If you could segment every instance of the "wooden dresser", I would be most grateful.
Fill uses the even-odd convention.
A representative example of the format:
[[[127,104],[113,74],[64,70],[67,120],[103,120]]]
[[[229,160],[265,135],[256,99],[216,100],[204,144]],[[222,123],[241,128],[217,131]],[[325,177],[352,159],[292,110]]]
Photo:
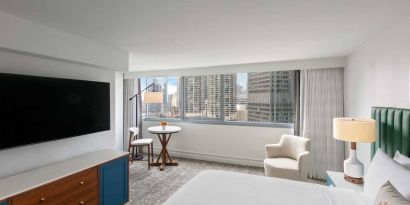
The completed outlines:
[[[0,179],[0,205],[121,205],[128,202],[129,194],[128,186],[129,180],[128,153],[112,150],[101,150],[64,161],[53,164],[34,170],[2,179]]]

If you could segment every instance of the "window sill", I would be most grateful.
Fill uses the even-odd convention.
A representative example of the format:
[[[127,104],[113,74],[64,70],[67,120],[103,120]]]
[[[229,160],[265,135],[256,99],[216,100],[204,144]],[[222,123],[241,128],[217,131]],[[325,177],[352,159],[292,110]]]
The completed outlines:
[[[163,118],[146,118],[142,120],[144,121],[153,122],[158,122],[163,121],[181,123],[202,124],[222,125],[235,126],[242,126],[259,127],[263,127],[282,128],[289,128],[293,129],[293,124],[289,123],[273,123],[253,122],[247,122],[231,121],[211,120],[193,120],[183,119]]]

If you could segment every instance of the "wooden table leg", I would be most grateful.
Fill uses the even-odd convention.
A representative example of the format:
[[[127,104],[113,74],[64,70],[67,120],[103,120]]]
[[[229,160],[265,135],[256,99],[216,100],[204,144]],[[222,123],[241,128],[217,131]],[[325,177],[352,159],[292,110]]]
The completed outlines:
[[[166,140],[165,143],[165,147],[163,155],[164,155],[165,161],[164,161],[166,166],[176,166],[179,164],[177,163],[172,161],[172,160],[167,149],[167,147],[166,147],[170,139],[172,134],[169,134],[168,138],[166,138],[166,134],[164,139]]]
[[[162,163],[160,167],[160,170],[163,171],[166,165],[166,159],[167,147],[166,149],[167,143],[167,138],[166,134],[162,134],[162,144],[164,151],[164,152],[162,156]]]
[[[168,137],[167,134],[163,133],[165,134],[157,134],[162,146],[162,149],[159,156],[158,157],[156,162],[151,164],[153,165],[151,166],[158,166],[160,167],[160,171],[163,171],[166,165],[167,166],[176,166],[179,164],[177,163],[172,161],[172,160],[167,149],[167,145],[170,139],[172,134],[168,134],[170,135]],[[161,162],[158,161],[161,159]]]

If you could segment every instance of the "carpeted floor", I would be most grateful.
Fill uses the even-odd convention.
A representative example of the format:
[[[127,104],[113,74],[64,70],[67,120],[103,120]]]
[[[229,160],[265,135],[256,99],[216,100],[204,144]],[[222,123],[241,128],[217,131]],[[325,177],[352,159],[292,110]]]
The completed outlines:
[[[147,161],[137,161],[130,165],[130,202],[126,205],[159,205],[166,201],[171,195],[198,173],[204,170],[221,170],[245,173],[259,175],[264,175],[264,171],[263,168],[244,166],[196,160],[180,158],[174,158],[179,164],[179,166],[173,166],[165,167],[165,171],[159,171],[159,167],[152,167],[149,172],[147,165]],[[320,181],[311,181],[314,183],[323,183]]]

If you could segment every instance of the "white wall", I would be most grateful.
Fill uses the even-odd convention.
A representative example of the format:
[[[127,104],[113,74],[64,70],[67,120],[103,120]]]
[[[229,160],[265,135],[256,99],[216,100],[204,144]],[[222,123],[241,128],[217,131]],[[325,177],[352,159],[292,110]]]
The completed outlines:
[[[139,71],[127,72],[124,77],[128,79],[144,76],[180,76],[187,75],[187,73],[192,73],[196,75],[219,74],[233,73],[250,72],[280,71],[287,70],[307,69],[330,68],[345,67],[346,57],[335,57],[312,59],[294,60],[284,61],[270,62],[252,63],[244,64],[226,65],[206,67],[202,67],[179,69],[158,70],[152,71]]]
[[[110,82],[110,102],[111,130],[55,141],[10,149],[0,151],[0,178],[18,173],[99,149],[113,149],[122,147],[122,82],[123,78],[122,73],[114,70],[128,70],[128,53],[119,49],[100,44],[78,36],[60,31],[9,15],[0,12],[0,73],[10,73],[63,78],[106,82]],[[22,135],[17,137],[29,137],[30,130],[25,130],[22,124]]]
[[[371,106],[385,106],[406,108],[410,108],[409,91],[410,46],[410,17],[384,32],[370,39],[352,53],[348,58],[344,76],[345,82],[345,115],[353,117],[364,117],[371,118]],[[359,144],[358,151],[358,157],[365,163],[366,169],[370,161],[370,144]]]
[[[38,144],[0,151],[0,159],[1,165],[0,174],[0,178],[61,160],[96,150],[103,149],[113,149],[116,147],[115,130],[116,129],[114,120],[115,112],[115,71],[106,70],[58,61],[19,54],[2,51],[0,51],[0,73],[8,73],[23,74],[39,76],[57,77],[70,79],[74,79],[98,81],[110,83],[110,101],[111,129],[107,131],[66,139]],[[22,135],[17,137],[29,137],[30,131],[24,129],[24,125],[22,125]]]
[[[128,70],[128,52],[123,50],[105,45],[71,34],[48,27],[32,22],[7,14],[0,12],[0,48],[5,48],[50,57],[89,64],[106,68],[117,70]]]
[[[182,132],[173,135],[171,139],[168,147],[171,156],[177,156],[198,159],[245,165],[258,166],[262,167],[265,156],[265,144],[278,143],[282,134],[292,134],[294,129],[284,128],[254,127],[246,126],[234,126],[220,125],[170,122],[170,124],[182,127]],[[154,151],[159,152],[161,145],[157,136],[147,132],[147,128],[151,126],[157,126],[160,122],[145,121],[143,127],[143,138],[154,138]]]
[[[119,150],[123,150],[123,79],[124,72],[115,72],[115,139],[116,149]]]

